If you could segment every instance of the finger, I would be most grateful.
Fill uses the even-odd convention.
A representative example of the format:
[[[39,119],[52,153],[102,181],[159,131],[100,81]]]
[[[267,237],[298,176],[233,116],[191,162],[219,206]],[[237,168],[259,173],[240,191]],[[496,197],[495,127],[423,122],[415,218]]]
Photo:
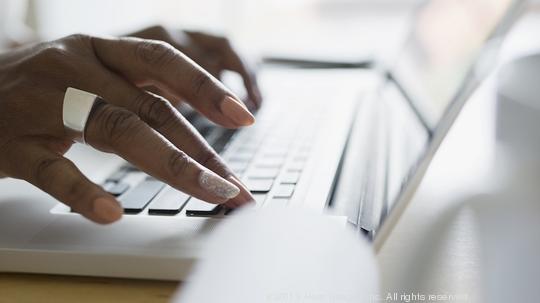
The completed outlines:
[[[221,63],[225,65],[224,69],[237,72],[242,78],[250,101],[256,109],[260,107],[262,100],[262,96],[258,86],[255,72],[249,66],[234,49],[228,39],[199,32],[186,31],[185,33],[192,39],[196,41],[207,49],[217,54],[221,54]]]
[[[163,91],[156,87],[152,86],[147,86],[149,87],[143,87],[142,90],[149,92],[156,95],[162,96],[167,100],[176,108],[177,108],[181,105],[182,101],[182,99],[180,99],[176,96],[174,96],[165,91]]]
[[[249,190],[236,176],[232,175],[228,179],[230,182],[237,186],[240,190],[240,192],[237,197],[234,198],[227,201],[224,205],[230,208],[234,208],[249,204],[250,203],[255,203],[255,200]]]
[[[178,189],[197,198],[213,203],[223,203],[237,196],[240,192],[239,188],[198,163],[164,138],[132,112],[110,104],[102,103],[96,105],[86,127],[85,137],[89,144],[103,151],[114,152],[149,174]]]
[[[43,146],[32,143],[18,144],[12,146],[8,156],[15,165],[11,168],[12,176],[26,180],[41,189],[68,206],[74,211],[95,222],[103,224],[111,223],[120,219],[122,215],[123,210],[119,203],[109,194],[104,191],[101,187],[93,183],[85,177],[71,161],[48,149]]]
[[[240,57],[231,47],[230,44],[227,43],[225,48],[226,54],[224,59],[225,69],[230,70],[236,72],[241,76],[248,95],[249,99],[255,108],[256,109],[260,108],[262,101],[262,96],[260,90],[258,86],[256,75],[247,65]]]
[[[184,98],[198,111],[214,122],[228,128],[235,128],[254,124],[254,117],[237,98],[219,81],[182,53],[171,46],[163,42],[133,38],[109,39],[93,38],[94,49],[97,56],[106,66],[127,78],[138,86],[145,85],[153,85],[179,98]]]
[[[133,86],[124,79],[113,73],[101,70],[91,70],[90,74],[93,79],[100,79],[92,83],[96,86],[88,88],[97,93],[110,103],[127,109],[134,113],[147,124],[161,134],[176,147],[184,152],[194,160],[237,186],[241,190],[240,194],[229,202],[235,205],[242,205],[253,201],[253,198],[245,186],[241,184],[221,158],[198,132],[167,100]]]

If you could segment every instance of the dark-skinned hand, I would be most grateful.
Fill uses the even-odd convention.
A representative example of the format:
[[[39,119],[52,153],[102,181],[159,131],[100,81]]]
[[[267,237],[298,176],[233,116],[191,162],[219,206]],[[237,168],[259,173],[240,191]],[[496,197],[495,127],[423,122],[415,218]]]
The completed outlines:
[[[73,143],[74,138],[67,134],[62,121],[63,95],[69,86],[100,95],[106,102],[94,108],[86,126],[85,137],[88,144],[101,151],[116,153],[149,174],[190,195],[214,203],[222,203],[230,207],[237,207],[253,200],[252,196],[216,153],[166,98],[141,89],[151,85],[174,100],[184,100],[204,116],[223,127],[236,128],[252,124],[255,120],[242,102],[212,75],[190,59],[175,46],[160,41],[135,38],[101,38],[82,35],[73,35],[59,40],[37,44],[0,54],[0,175],[27,180],[90,220],[100,223],[111,223],[121,218],[123,211],[117,200],[83,175],[74,164],[63,156]],[[215,176],[240,190],[234,198],[227,198],[201,185],[200,177],[203,172]]]

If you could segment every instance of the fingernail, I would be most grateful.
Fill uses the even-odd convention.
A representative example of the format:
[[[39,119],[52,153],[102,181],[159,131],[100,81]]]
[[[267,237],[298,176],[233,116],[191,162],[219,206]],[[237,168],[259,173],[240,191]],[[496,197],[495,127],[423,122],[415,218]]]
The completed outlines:
[[[240,187],[244,188],[244,192],[241,197],[237,197],[241,199],[240,200],[239,202],[243,204],[244,203],[255,202],[254,198],[253,197],[250,193],[250,191],[246,188],[244,184],[234,176],[230,175],[232,176],[227,177],[227,180],[236,185],[240,188]]]
[[[240,189],[236,186],[230,182],[224,179],[211,171],[203,170],[200,174],[199,179],[199,183],[203,189],[217,196],[222,198],[229,199],[236,197],[240,193]]]
[[[106,198],[99,198],[94,201],[94,210],[95,214],[104,220],[109,222],[113,222],[117,220],[121,217],[123,213],[123,209],[116,202]]]
[[[256,121],[254,117],[246,108],[241,102],[227,95],[220,104],[220,108],[223,114],[232,120],[232,121],[241,126],[247,126],[252,124]]]

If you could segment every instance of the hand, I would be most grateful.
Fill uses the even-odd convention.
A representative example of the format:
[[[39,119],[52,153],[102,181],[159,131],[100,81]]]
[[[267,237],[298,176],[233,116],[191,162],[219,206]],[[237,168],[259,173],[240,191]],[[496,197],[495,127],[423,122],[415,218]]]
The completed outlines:
[[[151,175],[197,198],[234,207],[247,203],[254,199],[206,142],[167,100],[139,88],[152,85],[173,96],[187,100],[193,107],[217,124],[230,128],[251,125],[255,119],[239,100],[217,80],[177,50],[166,43],[135,38],[108,39],[79,35],[74,35],[56,41],[40,44],[0,55],[0,175],[23,179],[35,185],[89,219],[99,223],[108,223],[118,220],[122,214],[120,204],[99,186],[89,181],[63,154],[70,148],[74,139],[67,134],[62,121],[63,98],[67,87],[74,87],[100,96],[107,102],[95,107],[86,125],[85,137],[88,144],[101,151],[114,152]],[[221,191],[200,180],[207,178],[221,186]]]
[[[160,26],[153,26],[131,34],[129,36],[162,41],[167,42],[185,54],[214,76],[219,79],[223,71],[228,70],[238,73],[242,78],[249,98],[245,100],[246,104],[250,110],[256,110],[261,106],[262,99],[255,74],[241,58],[232,47],[229,41],[225,38],[198,32],[183,31],[177,30],[169,30]]]

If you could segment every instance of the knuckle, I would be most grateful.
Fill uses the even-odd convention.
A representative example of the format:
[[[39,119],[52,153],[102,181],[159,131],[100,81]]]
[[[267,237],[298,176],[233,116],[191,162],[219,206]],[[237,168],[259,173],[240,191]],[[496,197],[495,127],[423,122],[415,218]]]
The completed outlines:
[[[160,37],[164,36],[168,33],[167,32],[166,28],[161,25],[155,25],[148,28],[148,31],[157,35]]]
[[[56,40],[39,44],[28,58],[22,62],[22,68],[31,71],[33,76],[42,77],[45,75],[57,79],[61,79],[67,77],[72,78],[80,74],[81,70],[81,64],[80,57],[90,54],[92,48],[89,36],[80,34],[76,34]]]
[[[79,56],[87,56],[89,57],[94,55],[94,49],[92,40],[94,39],[93,37],[88,35],[82,34],[74,34],[61,39],[64,44],[66,49],[70,50],[74,55]]]
[[[211,79],[206,73],[202,72],[195,72],[191,80],[191,82],[193,89],[193,93],[197,96],[201,94],[201,92],[205,91],[211,83]]]
[[[58,158],[44,158],[36,161],[34,165],[33,174],[33,178],[38,184],[42,184],[46,180],[50,179],[47,175],[48,172],[53,170],[51,169],[53,168],[60,163],[60,159]]]
[[[230,48],[231,46],[230,40],[227,38],[219,36],[218,38],[217,36],[218,43],[223,47]]]
[[[212,170],[218,174],[221,175],[225,175],[232,174],[225,165],[224,163],[218,155],[214,152],[210,150],[201,150],[197,156],[198,162],[202,165]]]
[[[65,61],[65,59],[68,54],[67,50],[58,42],[52,42],[42,45],[44,46],[40,49],[35,57],[36,60],[40,62],[47,62],[48,64],[52,64],[56,66],[62,66]],[[29,62],[29,64],[33,64],[36,62]]]
[[[140,93],[136,98],[134,102],[135,106],[138,110],[137,114],[152,127],[159,129],[171,124],[176,116],[174,110],[170,104],[161,98],[152,96],[146,93]]]
[[[96,118],[101,122],[102,132],[106,140],[112,145],[123,139],[130,140],[130,135],[135,133],[140,121],[138,117],[130,111],[106,105]]]
[[[135,48],[136,56],[138,58],[144,63],[150,65],[165,66],[169,64],[175,58],[176,54],[174,48],[170,45],[166,43],[161,41],[149,40],[143,40],[138,42]]]
[[[34,166],[33,174],[33,178],[40,187],[46,187],[49,182],[53,179],[50,172],[54,172],[55,167],[61,165],[63,161],[61,158],[43,158],[38,160],[37,160]]]
[[[82,50],[90,48],[91,44],[91,37],[87,35],[83,34],[74,34],[49,42],[43,43],[39,54],[44,57],[50,60],[56,60],[63,61],[70,53],[76,49]]]
[[[91,36],[84,34],[76,33],[78,34],[72,34],[64,38],[65,40],[72,41],[89,41],[91,38]]]
[[[201,149],[197,154],[195,159],[202,165],[207,167],[210,165],[212,165],[220,162],[216,154],[207,149]]]
[[[78,205],[82,204],[82,202],[86,200],[86,193],[84,183],[78,180],[73,180],[64,185],[62,189],[64,193],[66,200],[70,201],[72,207],[77,208]]]
[[[186,176],[192,160],[185,153],[181,151],[175,151],[170,154],[168,161],[168,168],[172,174],[173,178],[177,178]]]

